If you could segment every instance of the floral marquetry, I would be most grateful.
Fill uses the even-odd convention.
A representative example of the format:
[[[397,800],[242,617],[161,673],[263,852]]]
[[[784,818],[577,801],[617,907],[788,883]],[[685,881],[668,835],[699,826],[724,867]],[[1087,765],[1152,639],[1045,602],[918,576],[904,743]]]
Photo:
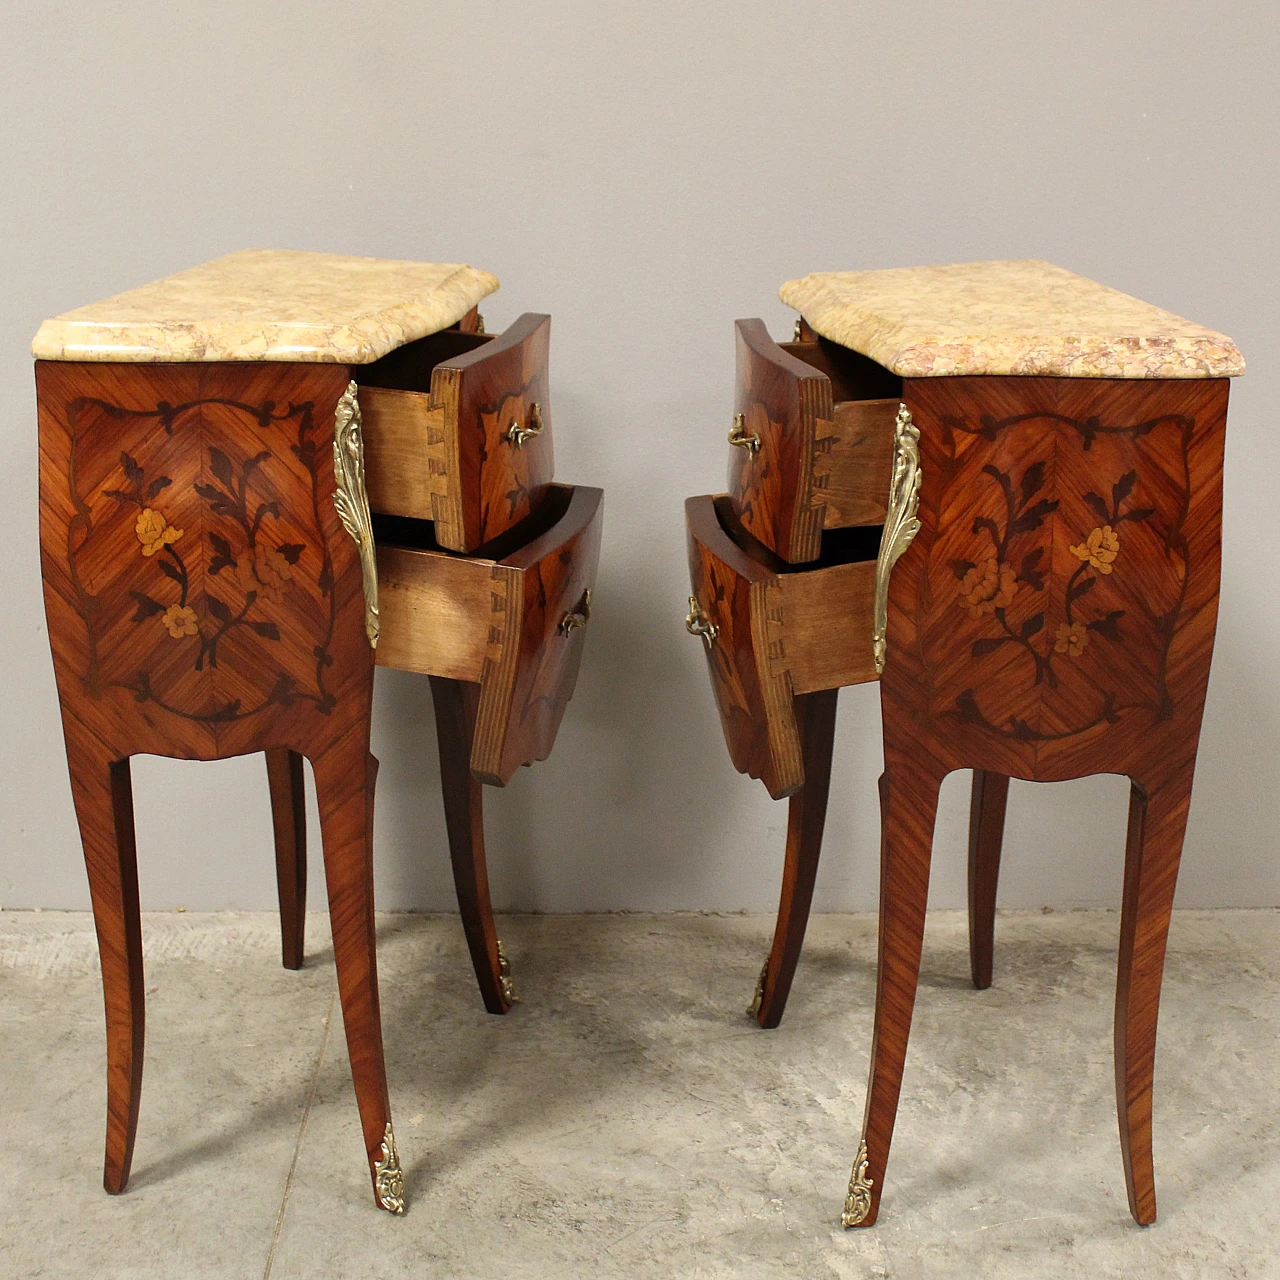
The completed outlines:
[[[44,364],[39,370],[48,446],[66,449],[66,466],[44,489],[44,563],[76,621],[67,634],[83,690],[112,716],[130,717],[126,707],[153,708],[143,716],[159,730],[175,721],[226,727],[304,705],[327,720],[339,698],[333,672],[342,599],[335,555],[346,565],[355,558],[332,509],[331,434],[339,368],[289,376],[276,365],[274,384],[258,370],[241,366],[134,368],[127,389],[109,369]]]
[[[1179,634],[1216,593],[1218,552],[1197,512],[1192,475],[1197,459],[1219,450],[1226,384],[1215,382],[1147,385],[1061,379],[947,379],[910,383],[908,402],[923,433],[922,531],[891,586],[890,651],[906,652],[921,676],[910,699],[936,733],[968,742],[976,729],[998,756],[1007,742],[1022,762],[1008,771],[1031,778],[1058,743],[1070,751],[1121,724],[1143,733],[1171,720],[1178,692],[1171,682]]]

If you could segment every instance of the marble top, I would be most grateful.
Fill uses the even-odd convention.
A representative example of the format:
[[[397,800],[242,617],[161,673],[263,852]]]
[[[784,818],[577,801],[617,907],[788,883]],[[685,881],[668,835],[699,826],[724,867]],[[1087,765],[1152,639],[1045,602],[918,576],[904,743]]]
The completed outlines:
[[[1040,375],[1083,378],[1162,379],[1236,376],[1244,372],[1244,359],[1230,338],[1042,260],[1011,260],[880,270],[815,273],[783,285],[779,295],[821,336],[866,355],[902,377],[977,375]]]
[[[43,322],[32,344],[33,356],[41,360],[119,362],[281,361],[362,364],[376,360],[401,345],[449,327],[500,286],[495,276],[466,265],[400,261],[294,251],[243,250]]]

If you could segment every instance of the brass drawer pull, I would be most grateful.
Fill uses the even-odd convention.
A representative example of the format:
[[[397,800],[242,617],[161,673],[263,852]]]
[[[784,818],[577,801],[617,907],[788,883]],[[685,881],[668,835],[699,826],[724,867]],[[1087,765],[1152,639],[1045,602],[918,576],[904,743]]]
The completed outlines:
[[[527,422],[530,424],[526,427],[520,427],[518,420],[513,418],[506,433],[506,438],[515,448],[519,448],[528,440],[542,434],[544,427],[538,402],[532,402],[529,407]]]
[[[735,416],[734,425],[728,435],[728,440],[731,445],[746,449],[753,459],[758,452],[761,445],[760,437],[754,433],[747,435],[745,428],[745,414],[740,413]]]
[[[686,628],[689,634],[700,637],[708,649],[714,644],[718,635],[718,627],[713,623],[702,609],[696,597],[690,596],[688,602],[691,609],[685,620]]]
[[[591,590],[585,588],[574,610],[566,614],[560,623],[558,629],[560,633],[567,636],[575,629],[585,628],[591,617]]]

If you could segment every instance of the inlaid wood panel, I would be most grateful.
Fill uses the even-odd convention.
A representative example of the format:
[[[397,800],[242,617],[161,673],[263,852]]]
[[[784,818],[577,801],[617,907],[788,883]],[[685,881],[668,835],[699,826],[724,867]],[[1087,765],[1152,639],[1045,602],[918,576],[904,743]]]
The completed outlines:
[[[372,677],[372,655],[363,629],[363,589],[357,549],[333,510],[332,426],[335,406],[349,378],[345,367],[310,365],[124,365],[39,362],[36,369],[41,425],[41,543],[46,602],[60,691],[91,719],[94,736],[122,754],[143,751],[203,760],[241,753],[269,740],[314,753],[346,728],[345,700],[358,707]]]
[[[525,314],[500,336],[440,334],[357,371],[368,456],[368,484],[371,507],[377,512],[434,521],[440,546],[469,553],[528,516],[542,500],[554,474],[548,371],[550,316]],[[439,358],[443,342],[463,350]]]
[[[276,811],[297,799],[275,764],[293,773],[292,752],[309,757],[315,770],[336,967],[366,1155],[377,1204],[392,1210],[402,1206],[377,1171],[390,1121],[378,1002],[371,868],[372,807],[376,764],[369,752],[373,657],[365,629],[365,602],[359,554],[334,509],[334,411],[351,375],[344,366],[281,363],[135,364],[39,362],[36,371],[40,424],[41,559],[47,617],[72,784],[99,940],[107,1020],[107,1127],[104,1186],[116,1194],[127,1185],[139,1112],[145,1020],[141,934],[128,757],[138,753],[207,760],[266,750],[274,762]],[[299,829],[276,824],[281,874],[297,876]],[[285,925],[286,964],[301,950],[298,913]],[[300,903],[296,878],[286,908]]]
[[[715,632],[704,643],[712,687],[731,760],[738,771],[761,780],[774,798],[790,795],[804,784],[803,766],[789,673],[768,668],[764,618],[777,593],[777,575],[747,555],[722,529],[712,496],[689,498],[685,505],[691,590],[695,602]]]
[[[893,735],[912,725],[911,739],[950,767],[975,766],[1018,777],[1051,780],[1110,771],[1146,776],[1194,753],[1216,619],[1221,518],[1221,470],[1227,395],[1227,380],[1139,381],[1021,378],[940,378],[908,381],[905,398],[921,431],[921,531],[894,571],[889,594],[889,659],[884,678]]]
[[[1213,646],[1219,582],[1226,381],[970,377],[908,380],[903,397],[921,434],[920,532],[894,569],[889,591],[888,656],[881,683],[886,763],[881,785],[883,846],[876,1020],[863,1140],[846,1206],[845,1225],[871,1225],[878,1213],[901,1084],[918,975],[938,791],[945,773],[962,766],[978,769],[983,792],[971,839],[975,918],[986,934],[994,896],[1005,778],[1051,781],[1103,773],[1127,774],[1132,786],[1122,905],[1115,1025],[1117,1102],[1130,1209],[1140,1224],[1156,1219],[1151,1102],[1160,983]],[[990,952],[985,937],[974,953],[975,982],[989,981]]]

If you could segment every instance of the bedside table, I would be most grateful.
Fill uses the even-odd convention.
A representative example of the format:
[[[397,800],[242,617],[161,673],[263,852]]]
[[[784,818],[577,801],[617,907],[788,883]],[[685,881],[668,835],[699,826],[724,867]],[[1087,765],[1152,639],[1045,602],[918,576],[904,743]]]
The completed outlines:
[[[1131,1211],[1140,1224],[1155,1220],[1150,1102],[1159,989],[1216,623],[1227,380],[1245,367],[1230,339],[1049,264],[1032,261],[812,275],[784,286],[780,296],[801,313],[795,342],[780,349],[757,322],[738,322],[738,392],[728,496],[690,501],[691,631],[703,635],[733,763],[792,801],[780,918],[754,1011],[766,1027],[780,1020],[809,911],[828,791],[835,687],[880,676],[884,745],[880,930],[874,1046],[863,1136],[842,1220],[847,1227],[876,1221],[894,1123],[918,975],[935,816],[941,780],[954,768],[974,768],[969,892],[974,985],[990,984],[995,899],[1008,778],[1053,781],[1115,771],[1132,779],[1116,1011],[1116,1073],[1121,1139]]]
[[[247,250],[44,323],[33,344],[40,423],[41,552],[46,608],[74,795],[99,938],[107,1016],[108,1112],[104,1185],[113,1194],[126,1187],[138,1119],[144,1040],[142,956],[129,760],[137,752],[205,761],[264,750],[271,792],[286,967],[301,965],[306,871],[301,758],[314,767],[339,991],[375,1201],[383,1210],[403,1210],[403,1185],[388,1102],[377,987],[372,870],[372,803],[377,764],[369,750],[374,661],[432,675],[450,843],[463,920],[487,1008],[505,1012],[512,992],[490,907],[476,772],[501,785],[517,765],[547,755],[576,678],[599,544],[600,491],[553,485],[547,374],[548,317],[525,316],[504,336],[483,335],[476,306],[498,283],[473,267]]]

